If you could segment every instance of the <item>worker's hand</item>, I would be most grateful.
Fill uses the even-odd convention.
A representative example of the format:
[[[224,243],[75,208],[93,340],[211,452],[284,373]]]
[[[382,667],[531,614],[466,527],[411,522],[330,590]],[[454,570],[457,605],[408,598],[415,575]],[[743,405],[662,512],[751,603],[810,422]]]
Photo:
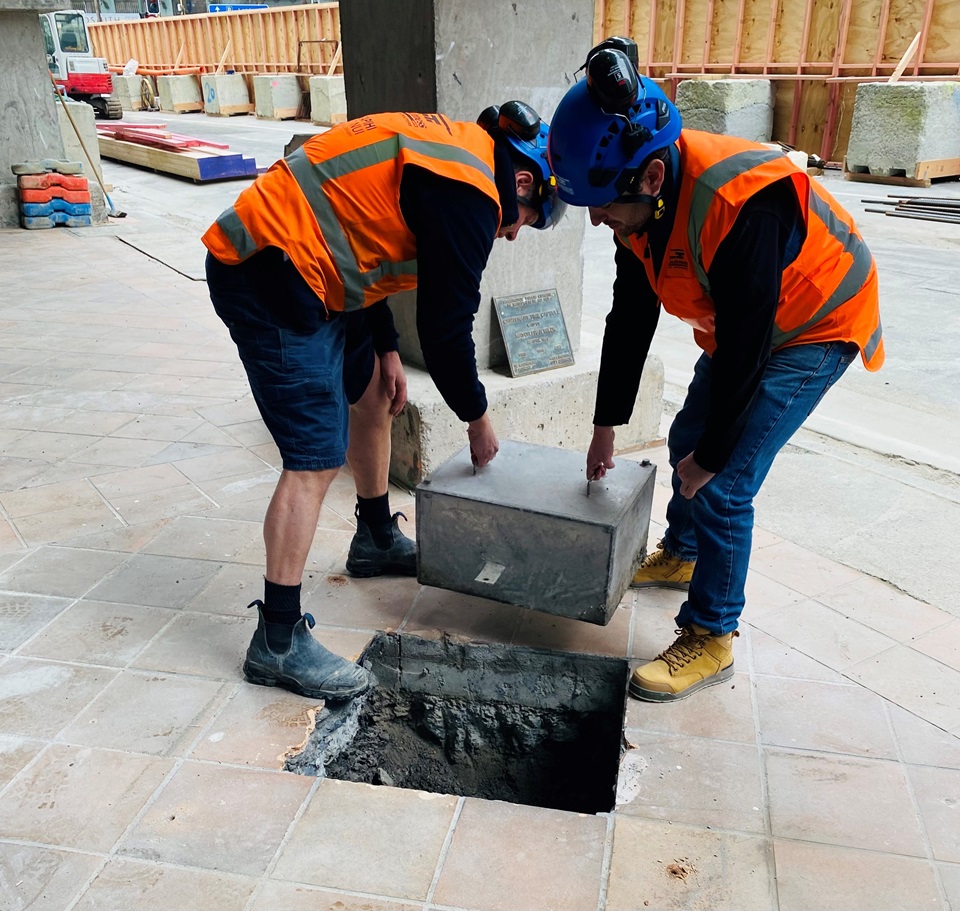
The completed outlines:
[[[499,450],[498,440],[487,415],[485,413],[481,418],[468,423],[468,436],[473,464],[479,467],[483,467],[491,462]]]
[[[396,416],[403,408],[407,401],[407,380],[403,366],[397,351],[389,351],[380,356],[380,380],[387,396],[391,402],[390,409],[391,416]]]
[[[677,474],[681,481],[680,494],[687,499],[692,499],[700,489],[704,486],[714,477],[715,473],[707,471],[699,466],[695,460],[692,452],[679,462],[677,466]]]
[[[613,469],[615,465],[613,458],[615,433],[614,428],[595,425],[592,440],[587,453],[587,480],[597,480],[604,477],[608,469]]]

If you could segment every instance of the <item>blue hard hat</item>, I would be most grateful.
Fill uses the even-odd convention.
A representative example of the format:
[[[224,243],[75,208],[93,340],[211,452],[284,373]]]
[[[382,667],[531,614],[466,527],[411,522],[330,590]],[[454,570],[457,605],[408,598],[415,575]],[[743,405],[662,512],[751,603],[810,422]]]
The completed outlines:
[[[490,106],[481,113],[478,122],[497,140],[506,142],[513,160],[531,172],[536,184],[531,203],[538,213],[538,219],[531,227],[542,229],[555,226],[562,218],[567,206],[558,196],[557,183],[551,171],[548,160],[548,145],[549,127],[529,105],[518,101],[509,101],[500,106]]]
[[[604,206],[629,192],[631,181],[639,176],[638,169],[651,154],[672,145],[681,135],[681,117],[676,108],[653,81],[640,75],[627,55],[608,47],[587,57],[587,79],[579,81],[566,92],[555,113],[548,141],[548,159],[557,182],[560,199],[571,205],[587,207]]]

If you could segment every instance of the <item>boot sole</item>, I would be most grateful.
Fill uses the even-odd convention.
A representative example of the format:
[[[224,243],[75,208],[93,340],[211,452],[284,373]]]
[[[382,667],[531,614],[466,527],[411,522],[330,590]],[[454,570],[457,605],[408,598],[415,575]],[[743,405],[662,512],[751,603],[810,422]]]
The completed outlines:
[[[416,576],[417,572],[416,568],[411,568],[396,564],[389,564],[385,566],[381,566],[358,564],[352,564],[348,562],[346,566],[347,573],[358,578],[369,578],[384,575]]]
[[[665,693],[657,691],[647,690],[637,685],[631,680],[629,687],[629,692],[631,696],[641,701],[661,703],[681,700],[704,688],[722,683],[734,675],[734,666],[732,662],[728,667],[711,676],[691,686],[679,693]]]
[[[295,679],[257,673],[244,664],[243,673],[247,682],[256,685],[271,687],[280,687],[305,697],[315,699],[321,699],[332,702],[345,701],[361,695],[373,686],[371,682],[359,685],[351,690],[342,690],[331,693],[318,689],[303,688]]]
[[[689,590],[690,582],[654,581],[650,582],[643,582],[639,583],[631,582],[629,587],[635,589],[651,588],[655,587],[686,591]]]

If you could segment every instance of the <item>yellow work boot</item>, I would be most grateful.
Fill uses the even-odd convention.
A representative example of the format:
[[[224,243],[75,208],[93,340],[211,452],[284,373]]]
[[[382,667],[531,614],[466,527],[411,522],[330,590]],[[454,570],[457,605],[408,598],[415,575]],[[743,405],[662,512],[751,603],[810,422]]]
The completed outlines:
[[[740,634],[736,631],[718,637],[696,624],[680,629],[678,639],[653,661],[637,668],[633,673],[629,687],[630,694],[643,701],[660,702],[674,701],[683,698],[705,687],[720,683],[730,678],[734,672],[732,640]]]
[[[653,553],[647,555],[641,563],[630,584],[633,588],[661,587],[688,590],[696,561],[686,561],[667,552],[661,540]]]

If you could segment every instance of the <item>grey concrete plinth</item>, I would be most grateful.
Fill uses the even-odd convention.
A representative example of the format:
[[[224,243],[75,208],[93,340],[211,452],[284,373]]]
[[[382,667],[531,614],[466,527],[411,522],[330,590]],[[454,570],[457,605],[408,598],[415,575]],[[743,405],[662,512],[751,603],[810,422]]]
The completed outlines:
[[[580,364],[514,379],[496,371],[481,371],[480,377],[486,389],[490,419],[498,437],[548,446],[564,448],[579,453],[582,464],[592,436],[597,377],[596,358],[589,364]],[[392,424],[391,478],[403,486],[412,488],[464,446],[467,428],[450,410],[425,371],[408,366],[408,404]],[[646,362],[640,389],[630,423],[616,428],[616,444],[618,452],[639,447],[658,439],[663,397],[663,365],[658,357],[650,356]]]
[[[64,150],[46,58],[38,11],[67,8],[64,4],[44,5],[36,0],[23,4],[9,0],[0,0],[0,137],[0,227],[14,227],[20,224],[19,203],[16,194],[16,179],[10,170],[12,165],[21,162],[48,158],[63,159]]]
[[[681,114],[684,128],[738,137],[758,142],[770,142],[773,125],[774,93],[772,80],[762,79],[721,79],[711,80],[689,79],[679,83],[676,94],[676,105]]]
[[[239,114],[250,114],[253,110],[253,106],[250,102],[249,93],[245,77],[238,73],[228,73],[226,74],[206,74],[201,77],[201,87],[204,112],[209,115],[229,116]]]
[[[655,466],[626,460],[588,488],[582,453],[503,440],[498,456],[487,466],[474,472],[467,446],[417,486],[418,580],[422,583],[605,626],[618,606],[633,576],[638,555],[645,549],[652,505]]]
[[[846,160],[847,170],[884,176],[916,177],[918,163],[947,160],[960,158],[960,81],[956,82],[866,83],[857,87]]]
[[[128,76],[113,74],[113,93],[120,103],[123,110],[132,111],[138,111],[144,108],[142,97],[142,80],[151,78],[138,75]]]
[[[320,125],[331,125],[343,122],[347,119],[347,107],[344,76],[326,76],[318,75],[310,77],[309,82],[311,114],[311,122]]]
[[[297,115],[301,94],[299,77],[294,74],[262,74],[253,77],[255,113],[258,118],[275,120],[294,119]]]
[[[183,75],[179,76],[157,76],[157,91],[160,110],[172,113],[196,112],[204,109],[203,99],[199,79],[193,75]]]

